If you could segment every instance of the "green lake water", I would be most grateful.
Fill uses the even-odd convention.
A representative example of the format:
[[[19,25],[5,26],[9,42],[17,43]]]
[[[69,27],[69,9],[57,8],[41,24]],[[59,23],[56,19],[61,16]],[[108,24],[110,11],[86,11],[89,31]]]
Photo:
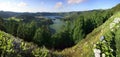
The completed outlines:
[[[56,19],[52,21],[55,23],[51,25],[50,24],[50,28],[54,29],[56,32],[60,32],[63,28],[63,27],[65,24],[65,22],[60,19]]]

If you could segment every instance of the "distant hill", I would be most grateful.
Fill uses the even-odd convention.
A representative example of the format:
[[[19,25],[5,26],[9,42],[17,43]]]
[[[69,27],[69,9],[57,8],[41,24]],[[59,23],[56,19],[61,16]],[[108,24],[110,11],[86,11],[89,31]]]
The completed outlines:
[[[4,18],[8,18],[14,16],[19,14],[14,12],[13,12],[1,11],[0,12],[0,17]]]
[[[67,14],[67,13],[62,12],[64,13],[55,13],[43,12],[32,13],[28,12],[25,12],[21,13],[23,12],[19,13],[21,12],[16,12],[4,11],[0,11],[0,17],[7,18],[12,17],[16,17],[20,16],[25,15],[38,16],[63,16]]]

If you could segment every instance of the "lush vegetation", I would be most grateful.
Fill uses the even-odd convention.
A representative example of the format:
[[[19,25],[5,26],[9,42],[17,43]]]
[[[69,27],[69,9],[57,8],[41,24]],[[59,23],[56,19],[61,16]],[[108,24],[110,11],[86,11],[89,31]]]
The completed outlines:
[[[59,14],[59,12],[57,15],[63,16],[61,15],[63,14],[66,16],[61,20],[64,20],[65,24],[62,28],[60,32],[53,33],[53,32],[49,26],[51,25],[49,24],[53,24],[52,20],[44,18],[38,19],[37,20],[35,16],[39,16],[41,14],[39,13],[24,13],[17,16],[6,18],[0,18],[0,31],[1,29],[0,34],[0,53],[2,57],[6,57],[11,56],[16,57],[44,57],[63,56],[76,56],[76,57],[80,56],[82,57],[86,55],[86,57],[93,56],[94,56],[94,53],[92,52],[93,46],[93,44],[97,44],[96,48],[101,50],[106,56],[117,56],[115,55],[120,53],[119,50],[119,29],[115,27],[112,27],[113,30],[115,30],[115,31],[111,31],[111,29],[109,29],[109,24],[113,21],[116,16],[114,16],[111,18],[110,18],[114,13],[119,11],[119,5],[117,5],[117,6],[111,9],[103,10],[94,10],[90,11],[78,12],[68,14],[63,13]],[[99,41],[100,36],[104,36],[105,39],[101,41]],[[56,50],[63,50],[59,55],[59,52],[52,52]],[[63,49],[68,48],[74,46],[75,44],[75,47],[71,48],[70,52],[69,49],[64,50]],[[47,15],[47,13],[43,13],[43,15]],[[82,51],[80,51],[76,50],[78,49]],[[32,42],[33,43],[28,43],[28,42]],[[80,55],[77,53],[81,53]],[[57,13],[55,13],[52,15],[56,14]],[[116,26],[119,25],[118,23]],[[10,34],[7,34],[5,33],[9,33]],[[13,16],[15,14],[14,12]],[[119,16],[118,14],[117,18]],[[100,31],[104,30],[103,31],[103,32]],[[15,13],[18,14],[20,13]],[[48,14],[50,14],[49,12]],[[14,35],[15,37],[13,37]],[[24,40],[21,40],[22,39]],[[74,51],[71,51],[72,50]],[[120,55],[117,55],[118,56]]]
[[[1,55],[0,56],[3,57],[12,57],[10,56],[15,57],[45,57],[49,56],[50,57],[50,55],[49,51],[45,48],[37,48],[37,46],[35,44],[31,43],[24,42],[23,40],[16,38],[12,36],[1,31],[0,32],[0,53]]]

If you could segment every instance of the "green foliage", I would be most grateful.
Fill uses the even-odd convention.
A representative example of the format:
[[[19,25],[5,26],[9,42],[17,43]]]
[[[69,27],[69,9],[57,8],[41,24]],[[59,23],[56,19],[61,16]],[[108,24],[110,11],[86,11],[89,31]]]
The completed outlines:
[[[39,43],[39,45],[40,45],[44,44],[42,43],[43,39],[44,38],[42,34],[44,33],[42,29],[41,31],[41,28],[38,28],[36,31],[35,35],[33,39],[33,40],[35,43]]]
[[[84,24],[84,20],[85,19],[81,18],[77,20],[76,20],[73,31],[73,39],[76,45],[80,40],[82,40],[84,38],[84,34],[85,34],[83,30]]]
[[[70,36],[69,32],[67,31],[62,31],[64,32],[57,33],[52,36],[52,41],[53,39],[52,43],[53,42],[52,44],[55,49],[64,49],[64,48],[72,46],[74,44],[73,40]]]
[[[0,31],[0,57],[50,57],[50,54],[48,50],[44,47],[42,48],[43,47],[39,48],[34,44],[25,42],[24,41],[20,39],[16,39],[12,36],[3,32]]]
[[[32,50],[32,54],[36,57],[50,57],[49,52],[49,51],[44,48],[39,48],[35,49],[33,52]]]
[[[116,13],[116,12],[120,11],[120,3],[111,9],[112,13]]]
[[[23,20],[25,23],[30,22],[35,19],[34,15],[27,13],[23,13],[23,14],[17,16],[15,17],[19,19],[23,19]]]
[[[5,30],[4,24],[4,20],[0,17],[0,30]]]
[[[11,39],[6,37],[4,34],[0,33],[0,57],[10,57],[14,55],[13,52],[14,54],[13,45],[14,44],[10,44],[14,41]]]
[[[15,22],[19,22],[23,20],[18,18],[12,17],[11,17],[7,19],[7,21],[12,20],[17,21]]]
[[[18,25],[17,36],[21,38],[25,38],[26,29],[27,29],[25,24],[24,23],[20,23],[19,27]]]
[[[115,41],[114,43],[115,40],[114,39],[115,37],[113,33],[109,31],[106,33],[105,34],[105,38],[101,41],[96,44],[96,48],[101,50],[101,54],[105,54],[106,57],[112,57],[116,56],[115,51],[116,51],[115,46]]]
[[[57,49],[62,49],[73,46],[74,45],[74,41],[72,37],[72,27],[70,22],[68,21],[67,21],[65,26],[63,26],[61,32],[58,32],[53,35],[52,35],[51,39],[52,37],[51,41],[52,45],[52,48]]]
[[[116,48],[116,53],[117,55],[115,56],[120,57],[120,28],[116,31],[115,36]]]
[[[51,35],[49,29],[45,26],[42,27],[37,29],[33,39],[33,41],[39,45],[40,46],[44,46],[42,45],[49,46],[50,45],[50,41]]]
[[[19,22],[18,22],[14,20],[9,20],[5,22],[5,24],[6,32],[16,36],[17,32],[17,30]]]
[[[0,18],[0,29],[3,30],[5,25],[6,31],[6,32],[14,35],[24,39],[24,40],[28,41],[32,41],[40,46],[44,46],[48,48],[49,47],[55,49],[65,49],[63,48],[69,47],[81,41],[81,42],[84,43],[84,41],[88,41],[89,39],[86,40],[85,38],[84,38],[88,33],[92,32],[93,29],[100,26],[101,25],[114,13],[112,12],[115,12],[119,11],[119,5],[111,9],[105,10],[99,10],[87,11],[79,13],[72,13],[74,14],[69,16],[71,17],[67,17],[65,21],[67,21],[67,26],[66,24],[65,28],[61,29],[62,31],[58,33],[55,33],[51,38],[51,34],[49,30],[48,26],[44,26],[39,28],[37,28],[37,25],[41,26],[44,22],[45,25],[50,25],[48,24],[53,22],[52,21],[48,19],[44,20],[41,20],[41,22],[38,21],[38,23],[34,22],[35,21],[29,22],[34,19],[34,16],[25,14],[18,17],[19,19],[20,17],[24,19],[23,22],[24,20],[23,24],[22,22],[19,23],[20,20],[14,18],[10,19],[9,19],[4,23],[2,18]],[[109,56],[107,57],[111,56],[111,57],[116,55],[115,53],[116,49],[117,46],[117,54],[119,54],[120,53],[119,50],[119,30],[116,31],[118,32],[108,32],[104,34],[105,38],[104,41],[97,43],[97,48],[102,50],[102,53],[105,53],[105,55]],[[11,44],[13,41],[4,36],[1,36],[2,34],[0,36],[0,50],[1,56],[5,56],[8,57],[8,55],[15,54],[16,54],[16,56],[22,57],[28,56],[25,54],[31,54],[31,51],[30,53],[28,52],[31,47],[31,44],[26,44],[28,43],[22,42],[20,43],[20,47],[19,47],[21,51],[17,55],[14,51],[16,50],[13,50],[13,46],[15,45]],[[38,48],[33,50],[32,51],[33,56],[38,57],[47,57],[49,52],[43,49],[43,50],[40,48]],[[82,49],[88,52],[86,52],[87,54],[90,50],[86,48],[86,47],[90,45],[83,46],[82,44],[81,44],[80,48],[82,46],[85,48]],[[99,30],[97,31],[95,35],[96,35],[100,33]],[[115,39],[116,37],[116,46],[115,48]],[[92,47],[92,45],[91,42],[86,42],[86,43],[90,43]],[[92,39],[94,42],[93,38]],[[96,38],[95,40],[97,41]],[[92,36],[94,36],[93,34]],[[89,38],[91,38],[90,36]],[[85,55],[84,53],[83,55]],[[73,22],[75,23],[72,23]],[[21,52],[23,53],[20,53]]]
[[[74,23],[73,27],[74,27],[72,31],[74,42],[77,43],[85,37],[88,33],[92,32],[93,29],[103,24],[111,15],[110,11],[108,10],[95,10],[91,11],[87,11],[77,15],[75,14],[74,22],[73,25]]]
[[[35,31],[37,27],[37,26],[36,22],[32,21],[32,22],[26,24],[24,23],[20,23],[18,27],[17,34],[18,37],[23,38],[25,39],[23,40],[30,41],[33,39],[35,32]]]

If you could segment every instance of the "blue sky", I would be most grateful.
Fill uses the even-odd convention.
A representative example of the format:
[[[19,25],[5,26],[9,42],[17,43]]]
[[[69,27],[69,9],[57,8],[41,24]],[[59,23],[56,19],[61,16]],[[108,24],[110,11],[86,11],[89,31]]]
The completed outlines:
[[[107,9],[112,7],[118,4],[119,2],[120,4],[120,0],[0,0],[0,10],[7,11],[22,12],[63,12],[78,11],[92,10],[95,9]]]

